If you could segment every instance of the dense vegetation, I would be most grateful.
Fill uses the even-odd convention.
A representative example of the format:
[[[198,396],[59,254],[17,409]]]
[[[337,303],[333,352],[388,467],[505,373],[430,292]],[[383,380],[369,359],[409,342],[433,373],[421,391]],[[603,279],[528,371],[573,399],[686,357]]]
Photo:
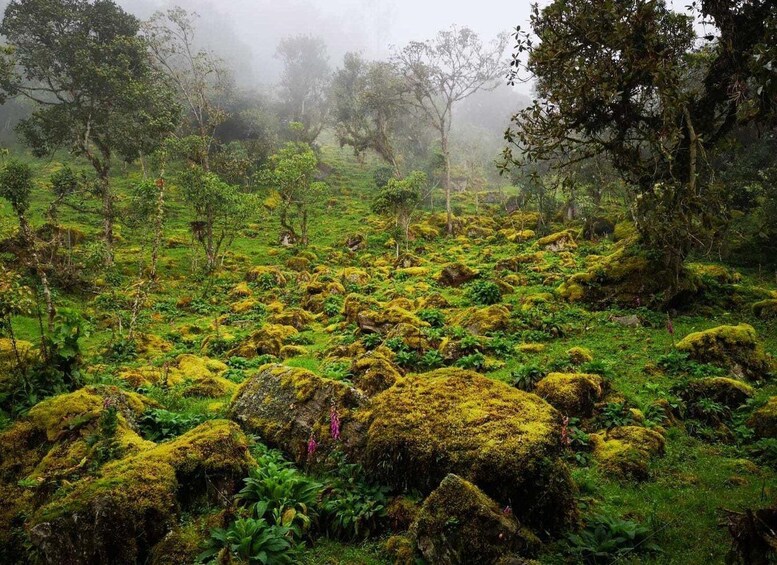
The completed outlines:
[[[656,0],[613,2],[554,1],[534,10],[529,32],[518,30],[512,65],[505,63],[506,35],[488,44],[467,28],[446,29],[430,41],[409,43],[384,62],[349,53],[333,71],[321,39],[304,35],[286,38],[277,48],[284,72],[272,94],[236,89],[228,64],[198,43],[198,18],[178,7],[141,22],[110,0],[12,0],[4,13],[0,83],[5,101],[19,119],[18,139],[2,152],[0,173],[0,563],[632,563],[773,562],[777,545],[777,187],[776,170],[777,10],[773,2],[706,0],[687,8],[715,32],[697,39],[692,18]],[[455,124],[501,100],[496,111],[480,115],[503,130],[507,148],[482,156],[466,140],[493,139],[493,130]],[[537,99],[521,111],[498,83],[533,79]]]

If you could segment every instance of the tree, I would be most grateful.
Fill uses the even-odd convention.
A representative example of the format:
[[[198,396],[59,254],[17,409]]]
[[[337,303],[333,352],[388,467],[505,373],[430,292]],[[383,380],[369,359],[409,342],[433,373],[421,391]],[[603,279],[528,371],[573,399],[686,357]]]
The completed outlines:
[[[375,62],[365,61],[359,54],[349,53],[345,55],[343,68],[337,71],[333,77],[331,95],[333,102],[333,117],[336,124],[336,134],[341,146],[347,145],[353,148],[355,154],[360,157],[366,150],[372,150],[393,167],[395,175],[400,173],[399,157],[396,145],[396,139],[402,120],[406,118],[406,104],[403,100],[406,85],[393,63],[379,61]]]
[[[270,158],[269,167],[262,171],[259,177],[259,181],[277,192],[277,209],[282,230],[281,239],[306,245],[309,239],[308,232],[309,219],[312,208],[326,193],[326,184],[315,180],[318,164],[318,160],[314,152],[308,144],[289,142],[278,152]]]
[[[87,159],[97,175],[107,262],[112,260],[114,197],[110,182],[112,161],[117,155],[128,161],[153,150],[164,136],[174,129],[179,112],[170,91],[159,82],[149,63],[145,43],[138,37],[139,21],[109,0],[12,0],[6,10],[0,30],[12,48],[3,55],[3,67],[14,67],[15,71],[0,76],[3,95],[22,96],[35,102],[37,107],[31,116],[23,120],[18,128],[35,155],[42,156],[61,147],[68,147],[77,155]]]
[[[210,159],[216,128],[228,118],[224,103],[232,85],[225,63],[211,52],[195,47],[195,20],[200,16],[177,7],[162,12],[156,12],[143,27],[144,35],[148,43],[156,67],[161,71],[177,94],[187,116],[184,133],[192,132],[198,142],[189,155],[206,171],[210,171]]]
[[[412,42],[392,57],[405,79],[408,93],[407,99],[418,112],[438,134],[443,160],[443,185],[446,197],[447,230],[450,235],[453,230],[451,206],[451,176],[450,135],[454,105],[480,90],[495,88],[504,72],[502,57],[507,45],[507,35],[500,35],[491,45],[485,45],[470,28],[453,28],[439,32],[434,40],[423,42]]]
[[[425,172],[413,171],[404,179],[390,178],[387,183],[379,192],[372,205],[372,209],[375,213],[390,216],[394,219],[395,226],[396,256],[399,257],[401,241],[407,245],[409,239],[409,228],[412,216],[421,199],[421,191],[428,181]]]
[[[283,62],[283,71],[280,84],[281,116],[286,124],[301,123],[303,128],[293,129],[297,141],[310,144],[314,143],[324,127],[328,114],[328,92],[331,76],[326,46],[322,39],[306,35],[300,35],[282,39],[277,47],[276,56]]]
[[[33,187],[33,175],[31,166],[13,159],[7,163],[0,173],[0,198],[7,200],[18,219],[20,233],[32,260],[32,266],[40,280],[47,309],[48,329],[52,331],[56,311],[54,307],[52,295],[46,271],[41,262],[38,254],[36,237],[28,222],[26,215],[30,205],[30,198]]]
[[[662,0],[632,0],[625,2],[595,2],[556,0],[541,10],[535,6],[530,20],[536,39],[518,30],[513,79],[518,75],[525,55],[528,72],[536,79],[537,99],[513,118],[513,126],[505,135],[511,145],[506,152],[507,162],[551,160],[561,167],[605,154],[613,166],[634,189],[634,217],[644,244],[662,255],[658,267],[670,277],[670,290],[678,287],[684,260],[693,248],[709,244],[727,215],[708,151],[727,136],[738,121],[772,120],[777,82],[759,78],[760,72],[777,26],[777,5],[766,0],[743,3],[720,0],[701,1],[701,15],[719,30],[699,45],[693,29],[693,17],[671,11]]]
[[[180,176],[180,184],[182,195],[185,201],[194,211],[196,218],[190,225],[193,236],[201,246],[206,256],[206,271],[211,272],[223,262],[223,256],[239,232],[245,225],[255,207],[255,200],[251,195],[240,192],[235,186],[225,183],[215,174],[193,165]]]

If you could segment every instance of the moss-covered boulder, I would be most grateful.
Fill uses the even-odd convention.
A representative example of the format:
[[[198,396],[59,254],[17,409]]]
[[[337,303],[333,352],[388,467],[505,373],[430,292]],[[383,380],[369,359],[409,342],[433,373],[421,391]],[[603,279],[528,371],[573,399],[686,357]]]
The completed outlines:
[[[767,403],[753,412],[747,422],[747,423],[755,432],[758,437],[763,438],[777,438],[777,396],[772,396]]]
[[[698,362],[712,364],[727,368],[737,377],[755,380],[764,380],[769,376],[773,369],[774,360],[766,354],[758,338],[755,330],[751,325],[742,323],[736,326],[721,326],[706,330],[689,334],[677,344],[677,350],[688,353],[690,358]]]
[[[280,356],[280,352],[284,345],[287,345],[290,338],[298,334],[298,330],[294,327],[285,325],[268,323],[263,325],[260,329],[256,331],[246,340],[227,354],[230,356],[238,356],[247,358],[251,358],[265,354]]]
[[[299,331],[305,330],[314,321],[315,317],[309,312],[300,308],[287,308],[271,315],[269,320],[274,324],[290,326]]]
[[[681,273],[679,284],[673,284],[674,276],[661,265],[650,259],[646,252],[629,240],[623,242],[612,254],[592,259],[586,271],[574,274],[563,282],[557,289],[558,294],[570,302],[584,302],[597,307],[606,307],[612,304],[633,307],[637,305],[658,307],[681,303],[694,297],[698,291],[698,281],[688,272]]]
[[[467,308],[452,317],[452,323],[466,329],[471,333],[478,335],[483,335],[490,332],[503,331],[509,329],[511,315],[508,306],[501,304],[496,304],[483,308],[474,307]]]
[[[412,487],[428,493],[450,472],[475,483],[490,496],[502,503],[512,503],[519,518],[529,524],[553,530],[570,523],[575,513],[572,484],[566,466],[560,461],[561,439],[560,414],[539,397],[513,388],[470,371],[455,369],[443,369],[424,374],[406,377],[372,399],[370,410],[362,412],[357,416],[367,429],[367,441],[358,457],[375,479],[399,488]]]
[[[399,306],[387,306],[376,310],[363,310],[357,314],[357,325],[362,332],[369,333],[379,333],[386,335],[399,324],[404,324],[418,328],[429,327],[429,324],[421,320],[413,313],[406,309]]]
[[[105,465],[96,479],[86,478],[77,482],[61,497],[41,507],[30,519],[30,538],[46,562],[64,564],[91,563],[129,563],[144,562],[149,556],[154,545],[176,526],[176,516],[182,511],[196,508],[204,502],[220,504],[240,487],[243,478],[254,463],[248,451],[248,439],[233,422],[217,420],[205,423],[176,439]]]
[[[424,502],[418,515],[410,530],[411,536],[418,550],[429,563],[448,565],[492,564],[505,554],[533,555],[541,543],[528,529],[522,528],[510,509],[499,505],[473,484],[454,474],[448,474]]]
[[[249,378],[240,386],[229,407],[228,415],[250,433],[259,435],[263,441],[284,451],[298,463],[310,463],[306,446],[312,436],[320,446],[314,455],[319,458],[338,445],[347,449],[363,440],[363,424],[353,419],[353,413],[366,403],[367,397],[356,389],[341,382],[320,377],[307,370],[276,364],[262,366],[255,375]],[[339,440],[332,439],[330,431],[331,417],[333,409],[340,420],[341,432]]]
[[[762,319],[777,319],[777,299],[768,299],[760,301],[753,304],[752,308],[754,315]]]
[[[617,478],[639,480],[646,480],[649,476],[649,463],[652,457],[663,455],[665,447],[665,438],[656,431],[636,426],[624,426],[615,428],[600,434],[593,434],[589,435],[593,451],[593,455],[600,469]]]
[[[451,263],[444,266],[436,279],[439,284],[447,286],[457,287],[478,277],[480,272],[460,263]]]
[[[551,373],[537,383],[534,393],[543,398],[565,415],[577,417],[588,417],[592,415],[595,403],[601,399],[603,391],[603,381],[601,377],[593,374],[575,373]]]
[[[744,404],[754,393],[754,389],[744,382],[734,379],[723,377],[712,377],[691,381],[679,391],[679,396],[687,403],[694,403],[703,398],[715,401],[733,410]]]
[[[246,281],[251,282],[258,282],[263,285],[268,286],[284,286],[288,282],[286,277],[276,266],[257,266],[250,269],[246,274]]]
[[[350,368],[354,385],[369,396],[373,396],[378,393],[391,387],[401,378],[402,373],[398,367],[385,355],[378,351],[373,351],[354,358]]]
[[[219,397],[234,392],[236,385],[221,375],[228,369],[226,364],[218,360],[207,357],[196,356],[191,354],[182,354],[172,363],[160,367],[148,366],[122,370],[118,376],[135,388],[157,385],[166,387],[183,385],[185,396]]]
[[[554,233],[537,240],[536,245],[542,249],[554,252],[578,248],[575,240],[573,230],[566,230],[560,232]]]

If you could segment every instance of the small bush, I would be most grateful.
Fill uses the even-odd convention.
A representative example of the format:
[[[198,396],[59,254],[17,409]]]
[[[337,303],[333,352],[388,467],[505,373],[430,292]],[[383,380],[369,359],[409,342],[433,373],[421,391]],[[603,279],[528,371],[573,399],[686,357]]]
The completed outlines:
[[[594,564],[599,563],[610,563],[637,551],[661,551],[656,545],[647,543],[651,532],[649,528],[638,523],[620,518],[603,515],[594,515],[588,519],[584,528],[580,532],[568,535],[567,539],[570,554],[581,562]]]
[[[468,297],[473,303],[481,305],[492,305],[501,302],[502,298],[501,290],[499,288],[495,283],[485,280],[478,280],[469,285],[467,292]]]

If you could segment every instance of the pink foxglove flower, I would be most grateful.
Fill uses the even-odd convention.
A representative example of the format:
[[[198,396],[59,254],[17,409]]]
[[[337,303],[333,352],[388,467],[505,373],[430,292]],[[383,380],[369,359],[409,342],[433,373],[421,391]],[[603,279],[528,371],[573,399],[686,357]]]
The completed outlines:
[[[316,451],[318,447],[318,444],[312,432],[307,443],[307,453],[309,457],[313,455]]]
[[[333,402],[330,409],[330,431],[331,435],[334,440],[339,440],[340,436],[340,417]]]

